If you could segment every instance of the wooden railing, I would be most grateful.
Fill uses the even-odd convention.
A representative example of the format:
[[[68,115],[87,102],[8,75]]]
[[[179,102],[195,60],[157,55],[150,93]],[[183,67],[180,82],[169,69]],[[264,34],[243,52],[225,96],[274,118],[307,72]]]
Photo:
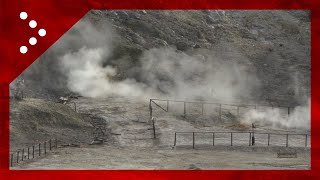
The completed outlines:
[[[46,155],[48,152],[53,150],[53,148],[56,149],[58,148],[58,143],[57,139],[51,139],[48,141],[31,146],[26,147],[28,148],[23,148],[11,153],[10,156],[10,167],[13,167],[15,163],[16,165],[20,162],[32,159],[34,159],[38,156]]]
[[[218,116],[221,121],[222,117],[223,106],[231,106],[236,107],[237,112],[236,117],[240,118],[240,108],[244,108],[251,107],[255,109],[258,109],[258,107],[268,107],[273,109],[276,108],[285,108],[289,118],[291,110],[295,107],[283,106],[264,105],[252,104],[246,104],[226,103],[209,102],[201,101],[189,101],[162,99],[150,99],[149,103],[150,119],[152,123],[153,134],[153,138],[156,139],[155,119],[153,117],[153,105],[154,105],[159,108],[163,111],[165,112],[169,112],[170,110],[170,102],[173,103],[183,103],[183,114],[185,118],[187,114],[187,104],[200,104],[201,106],[201,115],[205,114],[204,110],[204,106],[207,105],[217,105],[219,108],[219,114]],[[161,105],[157,102],[166,102],[166,105]]]
[[[219,116],[221,119],[221,115],[222,107],[225,106],[232,106],[237,108],[237,116],[239,116],[240,108],[249,107],[256,109],[259,107],[268,107],[273,109],[276,108],[283,108],[287,109],[287,112],[288,116],[290,115],[291,111],[294,107],[286,106],[278,106],[268,105],[250,104],[246,104],[226,103],[209,102],[203,101],[188,101],[174,100],[154,99],[150,99],[149,106],[155,105],[161,109],[165,112],[169,112],[169,106],[170,102],[175,103],[183,103],[184,111],[183,113],[185,117],[187,114],[187,104],[200,104],[201,106],[201,112],[203,116],[204,114],[204,105],[217,105],[219,108]],[[158,104],[156,101],[165,102],[166,102],[166,106],[164,107]]]
[[[248,134],[247,138],[248,142],[248,146],[254,146],[256,141],[259,140],[261,140],[261,138],[257,139],[258,138],[253,135],[257,134],[263,134],[267,135],[267,138],[263,141],[267,142],[267,146],[274,146],[274,145],[270,143],[270,136],[273,135],[278,135],[284,136],[286,137],[285,146],[288,147],[289,147],[289,136],[298,135],[298,136],[302,136],[305,138],[304,147],[308,147],[308,136],[311,136],[307,134],[286,134],[276,133],[256,132],[249,132],[229,131],[223,131],[207,132],[203,132],[199,131],[197,132],[175,132],[174,137],[174,142],[173,147],[177,146],[177,138],[178,134],[187,134],[192,135],[192,145],[193,149],[195,148],[196,138],[196,134],[212,134],[212,146],[215,146],[215,136],[218,134],[230,134],[230,146],[233,146],[234,142],[234,138],[236,134],[244,134],[242,133]]]

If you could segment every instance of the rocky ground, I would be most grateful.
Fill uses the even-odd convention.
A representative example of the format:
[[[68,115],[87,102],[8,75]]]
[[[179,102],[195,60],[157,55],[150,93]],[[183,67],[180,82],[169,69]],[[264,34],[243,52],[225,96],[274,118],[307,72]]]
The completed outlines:
[[[15,165],[14,169],[308,169],[310,166],[310,139],[307,148],[304,147],[304,136],[291,137],[289,141],[289,148],[285,148],[285,136],[272,136],[269,148],[266,142],[267,136],[256,134],[256,147],[248,146],[248,135],[238,134],[234,133],[233,146],[230,146],[230,134],[216,134],[214,148],[212,145],[212,137],[209,133],[209,136],[200,134],[196,135],[195,149],[192,148],[192,136],[188,135],[181,135],[177,137],[177,143],[174,148],[174,131],[195,131],[199,132],[210,131],[225,131],[242,132],[250,130],[250,126],[245,126],[237,130],[233,129],[238,122],[233,120],[227,120],[228,116],[223,116],[223,121],[228,123],[219,122],[211,123],[200,123],[204,121],[215,121],[209,117],[198,117],[198,122],[192,116],[193,121],[177,116],[178,112],[165,113],[154,107],[154,114],[157,139],[153,139],[153,133],[152,124],[149,120],[149,107],[148,100],[134,100],[134,98],[102,98],[98,99],[88,98],[80,98],[72,101],[77,104],[77,110],[79,114],[86,114],[90,113],[92,117],[98,117],[104,119],[107,124],[109,138],[104,145],[87,145],[90,143],[82,141],[78,142],[70,141],[78,144],[81,147],[62,147],[60,142],[58,150],[51,152],[47,156]],[[257,127],[256,132],[283,133],[294,133],[284,129],[274,129],[266,127]],[[277,153],[285,151],[297,152],[297,158],[277,158]],[[84,128],[73,128],[68,134],[81,137],[77,131],[82,131],[87,133]],[[55,131],[64,131],[57,127]],[[34,134],[41,133],[35,130]],[[231,122],[234,126],[230,126]],[[11,126],[14,128],[15,124]]]

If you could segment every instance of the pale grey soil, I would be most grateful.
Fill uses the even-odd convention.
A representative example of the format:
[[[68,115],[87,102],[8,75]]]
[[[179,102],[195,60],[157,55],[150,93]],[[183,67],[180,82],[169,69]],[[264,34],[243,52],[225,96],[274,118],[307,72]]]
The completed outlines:
[[[63,148],[39,160],[16,167],[13,169],[310,169],[310,154],[305,152],[303,153],[298,153],[298,158],[277,158],[277,154],[274,152],[262,151],[264,152],[254,152],[215,150],[169,149],[141,148],[137,147],[124,147],[104,146],[94,147],[73,148]]]
[[[160,112],[154,107],[154,116],[156,119],[156,130],[157,140],[153,139],[152,123],[149,121],[148,100],[137,100],[133,98],[102,98],[98,99],[84,98],[80,98],[73,101],[77,103],[78,112],[83,113],[91,113],[92,116],[100,117],[106,120],[112,138],[104,145],[95,145],[81,144],[80,148],[71,148],[73,147],[59,148],[54,152],[50,152],[47,156],[39,158],[33,161],[26,162],[14,167],[14,169],[310,169],[310,143],[306,149],[303,137],[292,137],[289,141],[289,148],[285,148],[285,137],[281,137],[272,136],[270,142],[270,148],[266,143],[266,137],[263,135],[256,134],[256,147],[248,147],[248,134],[242,134],[238,133],[234,134],[233,147],[230,146],[230,135],[226,134],[217,134],[215,138],[215,147],[212,146],[212,135],[196,135],[195,149],[192,149],[192,135],[182,135],[177,137],[177,146],[173,148],[174,136],[174,131],[195,131],[199,132],[208,131],[236,131],[229,128],[232,123],[236,125],[236,121],[226,121],[227,123],[214,123],[209,126],[204,126],[203,123],[196,123],[210,120],[210,117],[199,117],[193,122],[186,119],[182,118],[173,112],[169,113]],[[288,150],[297,152],[297,158],[277,158],[277,152]],[[272,129],[265,127],[258,127],[256,132],[293,133],[283,129]],[[239,132],[249,130],[245,127],[239,130]]]

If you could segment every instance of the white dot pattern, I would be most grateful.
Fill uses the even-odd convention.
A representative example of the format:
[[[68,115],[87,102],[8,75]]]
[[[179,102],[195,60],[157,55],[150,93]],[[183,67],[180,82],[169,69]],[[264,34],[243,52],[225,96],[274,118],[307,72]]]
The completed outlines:
[[[38,32],[39,36],[44,37],[46,34],[46,30],[44,29],[40,29]]]
[[[20,49],[20,53],[24,54],[27,53],[28,49],[26,46],[21,46]]]
[[[27,19],[28,15],[26,12],[21,12],[20,15],[20,19],[24,20]]]
[[[29,27],[33,29],[37,27],[37,22],[34,20],[30,20],[29,23]],[[29,40],[29,44],[33,46],[37,44],[37,39],[35,37],[31,37]],[[20,19],[22,20],[26,20],[28,18],[28,14],[25,12],[20,12]],[[39,36],[43,37],[46,36],[46,30],[42,28],[38,30],[38,32]],[[26,46],[21,46],[20,49],[20,53],[22,54],[26,54],[28,51],[28,47]]]
[[[31,28],[35,28],[37,26],[37,22],[35,20],[31,20],[29,23],[29,25]]]
[[[30,45],[35,45],[37,43],[37,39],[35,37],[31,37],[29,40]]]

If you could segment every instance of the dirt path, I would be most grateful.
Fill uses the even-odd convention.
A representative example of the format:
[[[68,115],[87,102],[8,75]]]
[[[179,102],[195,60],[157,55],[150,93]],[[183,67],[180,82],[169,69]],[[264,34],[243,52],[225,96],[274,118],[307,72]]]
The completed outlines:
[[[14,168],[15,169],[309,169],[310,165],[310,154],[305,152],[303,153],[298,153],[298,158],[278,158],[275,152],[250,152],[210,150],[175,149],[159,149],[141,148],[133,147],[129,148],[106,146],[88,146],[90,147],[74,148],[61,148],[56,152],[36,161],[27,163]]]

